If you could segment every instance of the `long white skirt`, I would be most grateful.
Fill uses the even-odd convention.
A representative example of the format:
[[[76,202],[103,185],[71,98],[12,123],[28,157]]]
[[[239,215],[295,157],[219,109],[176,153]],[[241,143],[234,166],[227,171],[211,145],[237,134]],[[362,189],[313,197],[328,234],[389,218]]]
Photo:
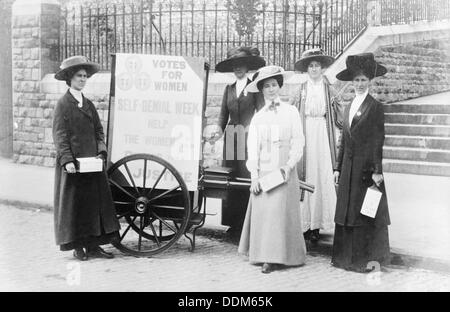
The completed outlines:
[[[238,252],[249,256],[249,261],[254,264],[259,263],[273,263],[296,266],[304,264],[306,256],[306,247],[303,236],[301,232],[301,218],[298,204],[300,197],[297,176],[294,169],[290,174],[289,182],[271,191],[257,195],[251,194],[242,231]]]
[[[306,117],[306,182],[313,184],[316,188],[314,193],[305,192],[304,200],[299,204],[302,212],[302,227],[304,233],[309,229],[313,230],[315,229],[330,230],[334,228],[334,218],[336,203],[336,193],[334,183],[333,170],[325,117]]]

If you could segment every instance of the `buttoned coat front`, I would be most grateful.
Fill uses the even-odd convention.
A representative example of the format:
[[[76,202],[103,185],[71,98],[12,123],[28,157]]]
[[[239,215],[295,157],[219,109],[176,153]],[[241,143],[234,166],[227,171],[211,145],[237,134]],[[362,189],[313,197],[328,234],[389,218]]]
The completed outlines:
[[[372,183],[372,173],[382,174],[382,161],[383,147],[385,135],[384,126],[384,114],[383,105],[368,94],[353,118],[350,126],[349,117],[350,104],[346,108],[344,116],[343,131],[337,160],[335,170],[340,171],[340,176],[337,197],[337,203],[335,217],[335,223],[344,226],[360,226],[370,224],[377,226],[389,225],[390,223],[386,193],[384,182],[381,185],[382,196],[375,219],[364,216],[360,212],[367,189]]]
[[[233,175],[242,178],[250,178],[250,174],[246,168],[247,150],[247,129],[254,115],[264,104],[264,99],[260,93],[247,93],[243,90],[237,97],[236,92],[236,82],[226,86],[224,93],[220,112],[218,120],[218,126],[224,131],[223,156],[222,166],[233,168]],[[249,190],[229,190],[227,197],[222,203],[222,225],[240,226],[244,218],[249,196]],[[247,85],[252,81],[247,79]]]
[[[54,196],[54,219],[56,243],[61,245],[94,236],[112,233],[119,230],[120,226],[116,218],[112,198],[105,171],[100,172],[67,174],[63,166],[70,162],[75,162],[78,157],[94,157],[101,153],[106,156],[106,147],[103,129],[97,112],[92,102],[83,96],[82,107],[78,107],[78,102],[68,90],[63,97],[59,100],[55,108],[53,120],[53,138],[56,150],[56,158]]]

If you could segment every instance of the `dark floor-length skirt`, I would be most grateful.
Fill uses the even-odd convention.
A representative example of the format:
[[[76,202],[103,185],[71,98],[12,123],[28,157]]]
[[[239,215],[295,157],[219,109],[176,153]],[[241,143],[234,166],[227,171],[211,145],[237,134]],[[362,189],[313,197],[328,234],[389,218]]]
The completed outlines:
[[[335,227],[332,262],[333,265],[344,269],[359,272],[364,272],[374,266],[390,264],[390,255],[388,231],[388,226],[376,226],[371,224],[353,227],[345,226],[336,224]]]
[[[226,198],[222,200],[222,217],[221,224],[233,227],[238,229],[242,227],[245,217],[250,195],[249,189],[230,189],[227,193]],[[225,134],[224,136],[223,159],[222,165],[225,167],[229,167],[233,169],[233,174],[235,177],[246,178],[250,178],[250,174],[246,167],[247,149],[246,143],[247,139],[247,135],[245,136],[245,140],[238,140],[236,133],[234,136],[234,142],[227,142]],[[243,157],[237,152],[242,150],[238,149],[238,144],[245,144],[244,148],[245,154],[245,159],[238,159]],[[233,148],[234,152],[231,159],[227,159],[227,148]],[[230,143],[230,146],[226,145]]]

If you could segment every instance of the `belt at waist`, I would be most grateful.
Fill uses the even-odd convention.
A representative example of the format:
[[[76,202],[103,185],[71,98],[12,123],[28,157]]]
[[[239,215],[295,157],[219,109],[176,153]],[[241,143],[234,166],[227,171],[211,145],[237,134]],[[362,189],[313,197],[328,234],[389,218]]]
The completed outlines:
[[[308,118],[319,119],[324,119],[325,117],[325,115],[321,116],[315,116],[309,115],[305,115],[307,119]]]

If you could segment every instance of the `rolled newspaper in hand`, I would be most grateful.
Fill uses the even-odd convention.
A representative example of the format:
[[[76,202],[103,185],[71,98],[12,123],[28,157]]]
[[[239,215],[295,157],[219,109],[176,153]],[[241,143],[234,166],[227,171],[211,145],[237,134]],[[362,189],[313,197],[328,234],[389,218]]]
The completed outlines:
[[[305,181],[299,180],[300,189],[303,189],[311,193],[314,193],[315,187],[316,186],[306,183]]]

